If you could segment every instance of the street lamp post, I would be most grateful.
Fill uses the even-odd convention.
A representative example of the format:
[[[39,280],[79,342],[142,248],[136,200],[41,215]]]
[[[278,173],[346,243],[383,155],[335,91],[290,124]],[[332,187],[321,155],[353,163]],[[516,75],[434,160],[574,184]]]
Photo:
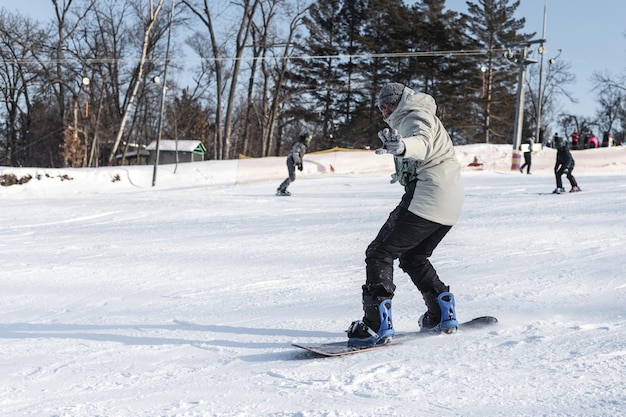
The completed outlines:
[[[159,147],[162,134],[163,115],[164,111],[166,90],[167,90],[167,73],[169,61],[170,46],[171,38],[171,30],[174,12],[174,0],[172,0],[171,12],[169,20],[166,53],[163,80],[162,94],[161,95],[160,111],[158,123],[158,128],[157,139],[155,149],[155,157],[153,169],[152,187],[156,185],[157,168],[159,161]],[[159,82],[159,77],[155,77],[153,82]]]
[[[519,65],[518,79],[517,100],[514,133],[511,170],[519,170],[521,159],[521,153],[519,149],[521,142],[521,138],[523,127],[526,72],[527,65],[539,62],[533,59],[528,59],[528,50],[530,45],[538,43],[544,43],[546,39],[540,39],[538,40],[530,41],[521,45],[520,56],[518,61]]]
[[[485,96],[486,79],[486,75],[487,67],[483,65],[484,66],[481,66],[480,70],[482,74],[482,83],[481,98],[484,98]]]
[[[541,127],[543,92],[543,88],[542,84],[543,78],[543,67],[544,55],[546,50],[542,41],[538,50],[541,57],[540,61],[539,74],[539,78],[537,100],[536,129],[536,133],[535,137],[536,141],[541,141],[541,145],[543,148],[543,140],[541,132]],[[544,0],[543,25],[542,38],[546,39],[545,38],[546,26],[547,4],[547,0]]]
[[[84,114],[86,119],[88,117],[89,109],[89,91],[88,91],[90,83],[90,79],[89,78],[85,76],[82,80],[82,84],[84,88],[85,94],[85,112]]]

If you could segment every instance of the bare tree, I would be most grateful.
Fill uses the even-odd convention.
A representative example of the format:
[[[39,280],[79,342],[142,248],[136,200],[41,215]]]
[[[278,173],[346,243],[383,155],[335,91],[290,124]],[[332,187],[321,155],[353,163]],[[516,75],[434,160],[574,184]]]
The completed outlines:
[[[598,93],[598,100],[599,108],[597,116],[600,127],[603,132],[612,132],[615,128],[616,123],[619,123],[621,118],[626,110],[626,88],[616,84],[614,81],[608,82],[604,80],[598,81],[594,90]],[[626,126],[620,126],[623,128]]]
[[[559,111],[557,107],[562,98],[574,103],[577,101],[567,89],[567,86],[573,84],[575,80],[575,76],[570,72],[571,68],[571,63],[559,60],[551,61],[546,72],[545,79],[542,84],[542,93],[539,95],[538,88],[539,69],[538,66],[532,65],[528,67],[528,76],[526,81],[526,85],[529,97],[526,103],[528,111],[526,113],[532,123],[528,124],[536,126],[537,122],[537,113],[539,96],[542,101],[541,108],[541,122],[540,131],[547,132],[551,123],[555,122]]]
[[[596,88],[602,88],[606,87],[615,89],[626,90],[626,75],[621,75],[613,76],[608,73],[604,72],[598,72],[593,74],[593,79],[596,85]]]
[[[81,62],[73,57],[70,41],[76,37],[76,32],[80,23],[88,13],[95,0],[68,0],[61,3],[53,0],[54,16],[49,26],[51,30],[44,38],[40,37],[36,39],[31,36],[22,36],[23,28],[18,28],[18,32],[13,35],[13,43],[29,53],[21,58],[28,64],[29,70],[35,76],[30,79],[29,88],[38,88],[36,100],[41,101],[42,107],[48,116],[41,119],[47,121],[46,126],[33,129],[30,133],[39,131],[43,137],[38,138],[40,146],[46,148],[49,155],[49,163],[52,167],[63,163],[62,156],[59,151],[66,139],[76,140],[78,135],[77,126],[73,111],[66,112],[67,103],[75,103],[79,88],[81,82],[76,82],[76,74],[80,74]],[[30,106],[31,102],[27,99],[29,124],[35,116]],[[54,97],[54,104],[47,100]]]
[[[26,140],[30,125],[29,113],[31,106],[31,92],[35,87],[35,81],[39,78],[36,69],[30,60],[33,49],[38,49],[48,37],[38,24],[30,19],[19,15],[14,15],[2,10],[0,10],[0,70],[0,101],[5,114],[5,140],[0,149],[0,164],[15,165],[21,165],[26,162],[31,145]]]
[[[506,86],[513,85],[514,79],[513,64],[502,59],[501,49],[518,45],[532,36],[518,33],[524,28],[525,19],[515,19],[514,14],[521,1],[517,0],[509,4],[509,0],[478,0],[474,2],[467,2],[468,8],[467,22],[470,32],[487,52],[486,67],[486,88],[484,104],[484,131],[485,143],[489,143],[493,137],[504,138],[511,123],[506,123],[511,119],[505,111],[510,107],[512,95],[507,92]]]
[[[590,135],[594,128],[598,128],[597,122],[592,119],[588,117],[576,115],[568,114],[561,114],[558,120],[558,124],[566,135],[570,134],[570,132],[576,131],[580,133],[581,135],[580,143],[584,142],[584,138]],[[579,144],[579,148],[583,146],[583,144]]]
[[[88,93],[94,107],[87,121],[91,134],[91,142],[88,146],[88,154],[87,166],[94,167],[100,164],[100,157],[106,145],[102,139],[115,136],[125,101],[121,91],[124,84],[123,75],[124,71],[123,60],[126,48],[130,48],[132,44],[128,40],[128,29],[124,22],[130,21],[129,3],[124,2],[121,6],[117,0],[100,0],[94,9],[93,18],[87,24],[85,28],[85,41],[87,48],[83,55],[101,58],[88,62],[86,71],[90,81]]]
[[[79,131],[78,118],[78,101],[80,92],[83,85],[81,73],[84,63],[71,52],[75,50],[71,45],[72,41],[78,44],[81,40],[78,31],[83,20],[89,14],[95,0],[79,1],[68,0],[61,5],[58,1],[52,0],[55,14],[56,44],[51,51],[52,65],[43,67],[49,69],[48,77],[57,100],[59,118],[63,123],[64,128],[60,146],[64,166],[83,166],[86,159],[86,150],[80,137],[84,132]],[[68,95],[71,96],[71,108],[69,113],[66,109],[66,100]]]
[[[157,21],[159,15],[163,7],[165,0],[158,0],[155,5],[155,0],[150,0],[148,13],[143,22],[143,38],[141,56],[134,73],[135,74],[132,87],[132,92],[126,105],[124,111],[116,138],[114,142],[113,147],[108,159],[108,164],[112,165],[118,147],[124,133],[124,129],[129,116],[143,78],[144,72],[144,68],[151,44],[151,33]]]
[[[294,38],[297,31],[301,25],[305,14],[309,7],[296,11],[289,24],[287,37],[284,41],[283,45],[282,54],[278,57],[275,69],[275,79],[273,80],[272,97],[265,96],[270,104],[263,115],[263,119],[266,120],[266,125],[264,130],[262,139],[263,147],[263,152],[262,156],[268,156],[268,151],[273,148],[276,124],[279,113],[280,105],[284,99],[283,94],[281,94],[283,87],[287,70],[290,62],[289,58],[294,48]],[[264,79],[265,91],[267,94],[269,85],[268,72],[266,69],[264,72],[266,78]],[[270,22],[266,24],[269,26]]]
[[[254,15],[261,0],[244,0],[236,6],[241,7],[241,15],[240,22],[235,38],[233,55],[229,60],[233,62],[225,114],[222,114],[223,100],[223,94],[226,90],[226,79],[223,64],[224,56],[219,55],[225,52],[224,48],[220,46],[216,35],[214,18],[210,9],[208,0],[203,0],[201,7],[192,1],[184,0],[182,1],[189,9],[205,26],[209,33],[212,47],[212,57],[215,61],[216,93],[216,123],[217,147],[215,156],[220,159],[228,159],[231,153],[231,137],[236,94],[243,56],[252,26]]]

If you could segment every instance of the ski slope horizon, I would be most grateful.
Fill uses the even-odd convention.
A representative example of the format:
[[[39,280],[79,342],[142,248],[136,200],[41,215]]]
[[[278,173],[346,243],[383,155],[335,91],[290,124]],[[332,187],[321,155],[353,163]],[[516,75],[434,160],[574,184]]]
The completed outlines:
[[[152,166],[122,166],[87,168],[0,167],[0,185],[5,185],[3,177],[14,176],[17,181],[23,183],[18,186],[0,187],[0,194],[23,194],[37,196],[68,192],[81,193],[102,193],[153,188],[162,189],[193,186],[236,185],[269,180],[282,180],[286,177],[285,156],[258,158],[246,158],[231,160],[208,160],[201,162],[159,165],[155,173]],[[381,157],[372,151],[335,148],[306,154],[304,158],[304,171],[296,173],[299,179],[322,174],[375,173],[394,171],[392,159]],[[519,151],[514,157],[511,145],[481,144],[455,146],[456,157],[464,171],[479,171],[514,172],[523,162],[522,155]],[[575,173],[605,173],[626,172],[626,146],[571,151],[576,161]],[[556,150],[552,148],[536,146],[532,161],[532,173],[553,173]],[[480,163],[478,167],[470,166],[475,162]]]
[[[460,220],[433,255],[432,262],[455,295],[460,321],[481,315],[495,315],[501,322],[493,329],[405,341],[387,349],[340,358],[320,359],[290,346],[291,342],[306,343],[343,340],[348,323],[362,316],[360,293],[365,278],[364,251],[402,195],[402,186],[389,184],[388,155],[370,159],[369,154],[311,156],[303,174],[290,187],[291,197],[273,196],[279,181],[268,177],[285,176],[284,157],[265,161],[212,161],[159,167],[156,187],[151,187],[152,167],[120,167],[85,169],[0,168],[0,175],[32,176],[26,184],[0,187],[3,215],[0,231],[2,307],[0,311],[0,408],[3,416],[304,416],[617,416],[626,411],[626,258],[625,254],[626,172],[623,149],[576,152],[576,177],[584,192],[553,196],[554,180],[549,164],[552,150],[537,154],[537,169],[531,176],[500,168],[511,161],[496,147],[456,148],[463,167],[475,156],[486,163],[484,171],[463,170],[466,198]],[[395,267],[394,325],[398,331],[417,331],[417,318],[426,308],[407,275]],[[377,172],[361,172],[369,163],[383,165]],[[247,165],[259,170],[257,179],[242,171]]]

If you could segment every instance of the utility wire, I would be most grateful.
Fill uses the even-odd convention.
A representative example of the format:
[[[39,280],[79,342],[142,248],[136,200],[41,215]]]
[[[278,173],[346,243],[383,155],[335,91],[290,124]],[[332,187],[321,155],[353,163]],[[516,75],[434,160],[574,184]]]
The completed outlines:
[[[181,62],[227,61],[255,61],[279,59],[294,60],[337,59],[360,58],[364,59],[371,58],[399,58],[422,57],[446,57],[486,55],[490,53],[505,53],[509,49],[493,49],[489,50],[481,49],[476,50],[427,51],[368,54],[348,54],[326,55],[306,55],[275,57],[261,56],[263,57],[225,57],[195,58],[184,57],[182,58],[171,58],[170,61]],[[1,63],[40,64],[67,64],[79,62],[86,64],[103,64],[119,62],[136,62],[138,59],[124,58],[87,58],[83,59],[71,58],[66,59],[4,59],[0,60]],[[146,62],[160,62],[164,59],[146,59]]]

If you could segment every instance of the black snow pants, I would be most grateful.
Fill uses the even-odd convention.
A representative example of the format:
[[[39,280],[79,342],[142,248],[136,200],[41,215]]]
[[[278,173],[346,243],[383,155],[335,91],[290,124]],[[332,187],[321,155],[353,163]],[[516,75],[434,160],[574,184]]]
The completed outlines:
[[[556,180],[556,184],[557,188],[563,188],[562,181],[562,176],[565,172],[567,169],[566,176],[570,184],[573,187],[578,186],[575,178],[572,173],[573,169],[568,169],[562,166],[555,172]]]
[[[524,168],[528,169],[527,170],[527,174],[530,173],[532,162],[532,154],[529,152],[524,152],[523,154],[524,160],[524,164],[520,167],[520,171],[523,171]]]
[[[281,191],[286,191],[289,185],[296,180],[295,166],[295,162],[293,156],[289,155],[286,160],[286,162],[288,170],[288,177],[282,182],[278,188]]]
[[[408,274],[415,285],[422,294],[439,294],[449,289],[439,278],[429,259],[434,250],[452,227],[439,224],[422,218],[401,207],[397,207],[390,215],[374,240],[370,244],[366,251],[366,284],[362,287],[364,306],[371,305],[393,297],[396,286],[393,282],[393,263],[395,259],[399,259],[399,267]],[[366,307],[366,317],[368,312]]]

